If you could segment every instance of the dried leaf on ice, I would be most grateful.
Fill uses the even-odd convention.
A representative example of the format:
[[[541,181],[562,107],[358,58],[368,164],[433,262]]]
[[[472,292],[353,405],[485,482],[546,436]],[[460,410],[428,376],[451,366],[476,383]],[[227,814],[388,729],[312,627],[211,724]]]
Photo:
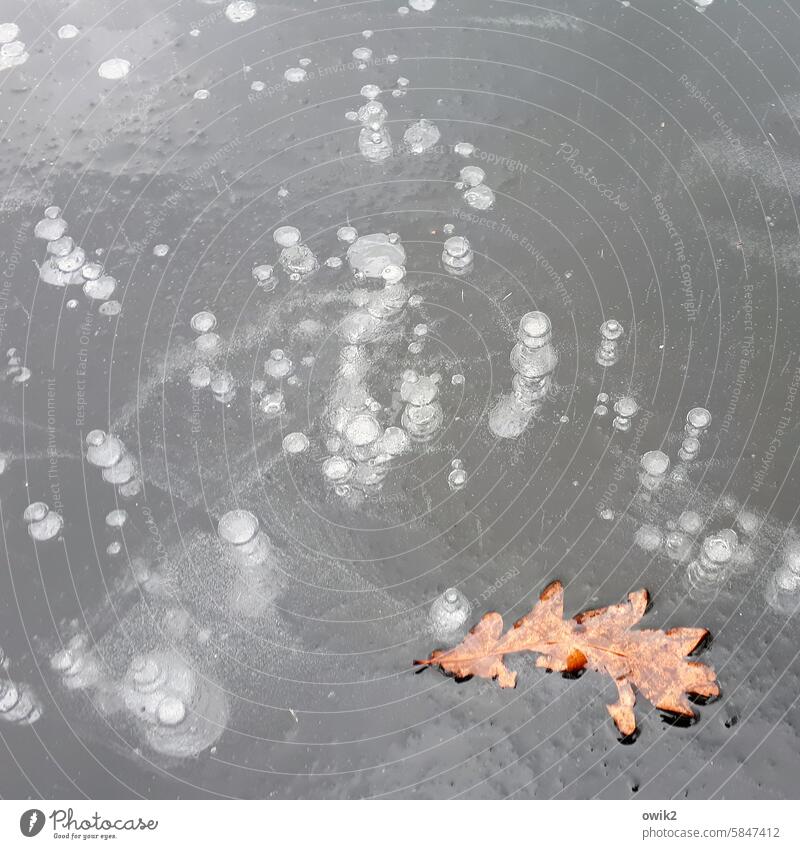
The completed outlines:
[[[504,659],[506,654],[528,651],[538,653],[536,666],[554,671],[571,672],[588,669],[608,674],[615,682],[618,690],[618,701],[607,707],[622,735],[629,736],[637,730],[634,709],[636,689],[657,708],[685,717],[695,716],[686,694],[709,698],[720,694],[712,667],[687,658],[709,634],[704,628],[675,628],[668,630],[632,630],[645,613],[648,602],[646,589],[630,593],[626,602],[585,612],[571,619],[563,619],[563,587],[557,580],[546,587],[531,612],[520,619],[505,634],[502,617],[496,612],[487,613],[459,645],[452,649],[434,651],[427,660],[415,661],[415,665],[436,666],[459,679],[475,676],[497,680],[501,687],[515,687],[517,675],[505,666]]]

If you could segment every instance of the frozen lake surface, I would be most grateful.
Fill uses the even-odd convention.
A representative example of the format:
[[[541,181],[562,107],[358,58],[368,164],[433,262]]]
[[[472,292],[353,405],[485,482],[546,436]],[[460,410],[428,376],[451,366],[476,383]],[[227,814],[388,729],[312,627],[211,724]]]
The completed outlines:
[[[559,0],[549,4],[488,0],[297,2],[43,2],[0,12],[2,127],[0,348],[9,361],[0,393],[0,513],[3,531],[0,606],[2,768],[0,797],[787,798],[797,794],[800,565],[797,517],[800,354],[797,345],[800,163],[797,2]],[[512,624],[556,578],[564,584],[566,615],[619,602],[641,587],[652,595],[644,628],[705,627],[713,634],[701,657],[716,670],[722,697],[697,708],[698,722],[676,722],[639,697],[637,738],[624,746],[604,706],[617,698],[613,680],[590,671],[574,679],[536,669],[531,655],[508,659],[519,678],[514,690],[477,678],[461,684],[411,663],[455,642],[490,609]]]

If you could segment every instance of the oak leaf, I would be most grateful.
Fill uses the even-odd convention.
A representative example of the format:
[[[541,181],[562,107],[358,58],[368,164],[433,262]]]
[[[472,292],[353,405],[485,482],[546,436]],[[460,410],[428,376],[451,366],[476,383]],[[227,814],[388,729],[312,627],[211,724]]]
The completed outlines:
[[[563,587],[557,580],[546,587],[530,613],[520,619],[505,634],[502,616],[495,612],[486,613],[458,646],[448,650],[435,650],[427,660],[414,661],[415,665],[437,666],[460,681],[475,676],[497,680],[501,687],[515,687],[517,675],[505,666],[504,659],[507,654],[527,651],[540,654],[535,665],[549,670],[570,673],[588,669],[608,674],[618,687],[618,701],[606,707],[621,733],[627,737],[636,731],[634,688],[659,709],[684,717],[695,716],[686,694],[709,698],[720,695],[712,667],[686,658],[709,636],[704,628],[675,628],[668,630],[632,630],[646,612],[649,596],[644,589],[629,594],[626,602],[584,612],[571,619],[563,619]]]

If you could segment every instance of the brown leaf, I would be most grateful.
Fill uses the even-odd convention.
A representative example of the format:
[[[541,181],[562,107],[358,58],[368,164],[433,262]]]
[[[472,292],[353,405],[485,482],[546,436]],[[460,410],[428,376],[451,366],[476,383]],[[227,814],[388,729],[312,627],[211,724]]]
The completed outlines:
[[[626,602],[581,613],[572,619],[563,619],[563,587],[557,580],[546,587],[531,612],[520,619],[504,635],[502,617],[496,612],[487,613],[459,645],[449,650],[435,650],[427,660],[413,661],[417,665],[435,665],[460,680],[475,676],[497,680],[501,687],[515,687],[517,675],[504,665],[506,654],[527,651],[539,654],[535,665],[548,670],[573,673],[585,668],[607,674],[616,682],[619,700],[607,708],[622,735],[629,736],[637,730],[634,709],[636,698],[634,688],[658,708],[687,717],[695,716],[686,694],[710,697],[720,695],[713,668],[686,658],[709,634],[704,628],[674,628],[670,630],[631,630],[644,615],[648,602],[647,590],[630,593]]]

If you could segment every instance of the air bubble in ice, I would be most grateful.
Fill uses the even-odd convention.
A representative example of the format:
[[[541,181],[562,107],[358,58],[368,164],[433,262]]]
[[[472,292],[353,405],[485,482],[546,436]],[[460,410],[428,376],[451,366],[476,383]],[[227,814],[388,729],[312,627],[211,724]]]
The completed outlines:
[[[7,22],[5,23],[0,23],[0,44],[6,44],[14,41],[18,36],[20,32],[19,26],[13,22]]]
[[[202,334],[211,331],[216,327],[217,323],[216,317],[212,312],[203,310],[193,315],[190,321],[190,327],[195,333]]]
[[[372,84],[368,84],[363,86],[361,90],[361,95],[370,100],[374,100],[380,95],[381,91],[380,85]]]
[[[437,637],[441,638],[452,637],[463,629],[471,613],[471,606],[465,595],[456,588],[449,588],[432,603],[429,613],[429,619],[432,629]]]
[[[291,83],[299,83],[307,80],[308,75],[305,69],[301,67],[289,67],[284,73],[285,80]]]
[[[655,450],[644,453],[640,460],[640,481],[643,487],[648,490],[653,491],[659,488],[663,483],[670,466],[669,457],[663,452],[659,450]]]
[[[345,244],[352,244],[359,237],[356,228],[349,226],[343,226],[337,230],[337,236],[338,240]]]
[[[267,394],[261,399],[260,408],[270,419],[278,416],[285,412],[285,402],[283,393],[279,390]]]
[[[475,152],[475,147],[473,144],[466,142],[460,142],[454,145],[454,151],[456,154],[466,158],[471,156]]]
[[[613,407],[616,414],[613,424],[614,428],[619,431],[624,432],[628,431],[631,426],[631,419],[635,416],[638,411],[639,407],[636,401],[631,397],[627,396],[618,400]]]
[[[67,40],[75,38],[79,33],[78,28],[73,25],[67,24],[59,28],[57,32],[58,39]]]
[[[73,239],[71,237],[64,235],[59,238],[49,242],[47,246],[48,253],[52,254],[55,257],[59,258],[67,256],[75,247]]]
[[[56,264],[60,271],[67,273],[75,272],[81,268],[85,261],[85,254],[82,248],[76,246],[71,252],[66,255],[61,257],[57,260]]]
[[[681,530],[693,536],[695,536],[701,532],[705,524],[703,518],[695,511],[685,511],[679,516],[678,525]]]
[[[210,384],[210,388],[216,400],[222,403],[228,404],[235,396],[236,388],[235,382],[231,374],[227,371],[223,371],[213,376]]]
[[[492,189],[487,186],[482,184],[469,189],[464,194],[464,199],[470,207],[480,210],[487,210],[492,207],[495,201],[495,195]]]
[[[422,118],[416,123],[410,126],[405,132],[403,138],[404,145],[413,155],[418,155],[423,153],[436,145],[440,138],[440,132],[437,126],[428,119]]]
[[[661,546],[663,542],[663,536],[660,530],[656,527],[650,524],[646,524],[639,527],[636,532],[634,538],[635,544],[645,551],[652,552],[657,551]]]
[[[428,11],[432,9],[436,4],[436,0],[409,0],[409,6],[413,9],[417,11]]]
[[[27,506],[23,513],[23,519],[28,527],[28,532],[32,539],[38,542],[48,541],[58,536],[63,528],[64,521],[60,514],[49,509],[48,505],[43,502],[35,502]]]
[[[284,350],[279,349],[275,349],[271,351],[270,356],[265,365],[265,370],[268,375],[273,378],[279,380],[289,376],[293,371],[293,364],[291,360],[285,356]]]
[[[358,47],[353,50],[352,53],[353,58],[361,62],[368,62],[372,59],[373,51],[368,47]]]
[[[13,383],[18,385],[27,383],[30,379],[32,375],[31,371],[28,367],[20,366],[17,372],[13,378]]]
[[[484,170],[477,166],[466,166],[460,170],[460,179],[467,187],[477,187],[483,183],[486,175]]]
[[[107,526],[111,528],[121,528],[125,523],[127,521],[128,515],[126,511],[122,509],[116,509],[109,512],[106,516],[105,521]]]
[[[83,291],[85,295],[91,299],[98,300],[106,300],[112,295],[116,288],[116,282],[115,278],[109,275],[105,275],[96,280],[86,280],[83,286]]]
[[[286,225],[277,228],[273,233],[273,239],[278,247],[284,248],[294,246],[299,244],[301,240],[301,233],[299,229],[295,227]]]
[[[307,450],[309,446],[309,441],[307,436],[301,432],[294,432],[286,435],[282,442],[282,446],[285,452],[289,454],[299,454]]]
[[[336,455],[328,458],[323,462],[322,469],[323,474],[330,482],[338,484],[345,482],[351,478],[354,468],[353,463],[345,457]]]
[[[392,242],[389,236],[383,233],[376,233],[359,237],[348,249],[347,256],[348,261],[354,272],[360,272],[371,279],[380,278],[384,269],[391,265],[405,266],[406,258],[406,253],[400,242]]]
[[[34,229],[34,235],[38,238],[46,240],[49,242],[57,240],[64,236],[67,229],[67,224],[64,219],[57,217],[55,218],[45,217],[37,223]]]
[[[104,62],[99,66],[98,73],[101,78],[109,80],[118,80],[124,78],[129,72],[131,68],[131,63],[127,60],[119,58],[113,58]]]
[[[613,365],[617,362],[618,356],[618,341],[624,333],[623,328],[619,321],[615,319],[609,319],[602,324],[601,329],[601,342],[596,353],[596,362],[600,365],[606,367]]]
[[[448,483],[449,487],[453,492],[461,489],[465,486],[467,479],[466,471],[460,468],[455,468],[448,474]]]
[[[207,332],[199,335],[195,340],[195,350],[201,355],[210,356],[216,354],[221,345],[221,338],[216,332]]]
[[[711,415],[707,409],[701,407],[697,407],[690,410],[687,415],[685,429],[687,436],[699,438],[709,426],[712,420]]]
[[[464,236],[452,236],[445,241],[442,256],[442,262],[447,272],[455,276],[460,276],[468,273],[471,269],[473,263],[474,255],[469,242]]]
[[[301,243],[282,248],[279,258],[279,262],[286,272],[290,274],[291,279],[298,280],[309,276],[318,270],[319,264],[315,255],[307,245]]]
[[[257,8],[255,3],[248,0],[235,0],[228,4],[225,10],[225,15],[231,22],[236,23],[245,22],[253,18],[256,13]]]

